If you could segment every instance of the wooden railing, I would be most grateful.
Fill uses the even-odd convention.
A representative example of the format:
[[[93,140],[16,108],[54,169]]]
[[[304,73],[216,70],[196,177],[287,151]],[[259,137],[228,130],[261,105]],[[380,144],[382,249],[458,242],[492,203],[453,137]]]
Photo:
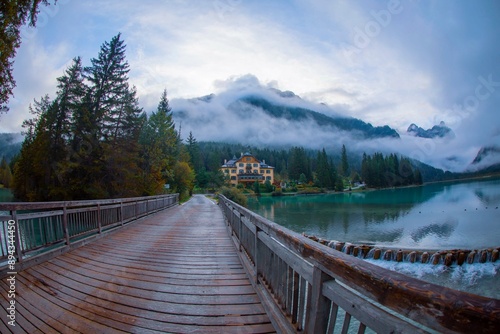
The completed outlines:
[[[178,194],[105,200],[55,202],[11,203],[0,203],[0,267],[2,268],[15,261],[18,270],[22,269],[23,265],[26,260],[51,251],[68,248],[76,242],[81,243],[87,239],[101,234],[106,231],[123,225],[131,221],[172,206],[178,203]]]
[[[366,332],[395,333],[500,333],[500,300],[483,297],[424,282],[371,264],[320,244],[270,221],[221,196],[219,204],[235,237],[238,241],[240,249],[249,260],[251,270],[257,285],[263,286],[268,298],[279,306],[283,317],[298,331],[309,333],[362,333]]]

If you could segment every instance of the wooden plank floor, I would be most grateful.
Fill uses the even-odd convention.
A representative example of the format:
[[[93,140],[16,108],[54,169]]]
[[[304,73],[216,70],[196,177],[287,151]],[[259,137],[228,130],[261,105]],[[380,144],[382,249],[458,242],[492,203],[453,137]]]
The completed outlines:
[[[154,215],[99,240],[18,273],[16,279],[16,327],[7,326],[8,319],[3,315],[0,321],[0,332],[29,333],[148,333],[158,332],[179,333],[269,333],[275,331],[259,299],[247,277],[228,233],[220,209],[204,196],[194,196],[189,202]],[[3,310],[7,305],[7,284],[4,278],[0,285],[0,292]]]

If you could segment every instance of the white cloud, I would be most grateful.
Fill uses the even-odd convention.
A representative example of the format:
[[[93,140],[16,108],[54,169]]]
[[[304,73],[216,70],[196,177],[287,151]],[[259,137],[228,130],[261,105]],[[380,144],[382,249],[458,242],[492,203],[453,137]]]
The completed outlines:
[[[72,57],[68,55],[68,49],[66,44],[64,43],[47,47],[40,45],[36,39],[31,39],[26,42],[18,52],[14,69],[14,74],[17,86],[14,90],[14,96],[10,102],[10,111],[6,114],[0,115],[0,132],[19,132],[23,121],[31,117],[28,110],[29,105],[35,99],[39,100],[43,96],[47,94],[54,99],[57,84],[56,78],[62,75],[64,70],[71,64]]]
[[[11,103],[11,112],[0,119],[0,131],[18,130],[32,99],[55,91],[56,79],[73,56],[81,56],[85,65],[89,64],[103,42],[120,32],[128,46],[127,58],[131,66],[130,83],[137,86],[140,102],[147,112],[155,109],[163,88],[168,88],[169,99],[194,97],[222,91],[221,81],[251,73],[260,79],[261,84],[292,91],[303,98],[316,103],[324,102],[332,107],[324,112],[347,114],[376,125],[388,124],[403,134],[411,122],[428,129],[443,119],[458,134],[456,142],[468,148],[446,144],[447,150],[435,154],[460,155],[474,151],[484,143],[497,140],[491,134],[500,124],[496,111],[500,98],[500,88],[496,86],[488,99],[483,101],[470,113],[457,112],[453,106],[466,103],[468,96],[474,96],[479,77],[491,75],[495,82],[500,82],[496,36],[498,6],[491,2],[458,6],[450,2],[431,3],[408,1],[371,2],[333,1],[324,0],[279,2],[261,1],[210,1],[193,3],[181,0],[164,2],[143,1],[139,7],[134,1],[89,1],[63,3],[59,12],[38,29],[36,38],[24,41],[16,59],[16,78],[19,84]],[[410,140],[407,151],[416,145]],[[384,19],[380,15],[388,12],[392,14]],[[355,53],[345,52],[354,46]]]

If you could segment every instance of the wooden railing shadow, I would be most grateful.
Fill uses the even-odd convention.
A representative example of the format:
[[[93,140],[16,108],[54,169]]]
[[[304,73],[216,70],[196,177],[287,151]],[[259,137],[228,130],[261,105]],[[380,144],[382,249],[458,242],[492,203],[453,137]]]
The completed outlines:
[[[303,331],[307,333],[363,333],[367,332],[390,333],[500,333],[500,300],[483,297],[439,286],[387,270],[320,244],[270,221],[219,195],[219,204],[238,245],[259,293],[263,295],[262,301],[272,303],[268,307],[281,313],[283,327],[281,331],[288,332],[286,321],[295,331]]]
[[[98,238],[107,232],[123,226],[132,221],[178,204],[178,194],[103,200],[51,202],[36,202],[28,203],[24,202],[0,203],[0,262],[1,276],[5,276],[6,272],[19,271],[34,264],[45,261],[50,258]]]

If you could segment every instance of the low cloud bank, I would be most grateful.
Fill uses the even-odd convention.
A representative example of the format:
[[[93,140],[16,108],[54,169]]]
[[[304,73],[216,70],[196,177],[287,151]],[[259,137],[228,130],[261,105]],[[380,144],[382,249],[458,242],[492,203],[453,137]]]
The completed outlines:
[[[380,138],[368,140],[361,140],[352,132],[342,131],[332,127],[320,126],[311,119],[299,122],[270,116],[261,109],[243,102],[242,98],[250,96],[258,96],[276,105],[306,108],[331,116],[350,117],[346,115],[340,115],[329,106],[310,102],[299,97],[290,92],[281,92],[272,85],[262,85],[257,78],[251,75],[236,77],[223,81],[219,81],[215,84],[219,91],[215,94],[196,99],[175,99],[171,101],[176,123],[182,126],[182,137],[186,138],[190,131],[200,141],[237,142],[246,145],[261,147],[280,147],[301,146],[313,149],[320,149],[324,148],[328,151],[338,151],[344,143],[349,151],[359,153],[380,151],[386,153],[399,153],[441,169],[459,172],[466,170],[482,146],[490,145],[500,138],[498,133],[490,142],[481,142],[482,136],[471,136],[469,132],[459,128],[453,136],[432,139],[415,137],[406,133],[400,133],[401,139],[387,138]],[[500,162],[500,156],[490,157],[481,164]],[[372,124],[380,127],[386,124]]]

